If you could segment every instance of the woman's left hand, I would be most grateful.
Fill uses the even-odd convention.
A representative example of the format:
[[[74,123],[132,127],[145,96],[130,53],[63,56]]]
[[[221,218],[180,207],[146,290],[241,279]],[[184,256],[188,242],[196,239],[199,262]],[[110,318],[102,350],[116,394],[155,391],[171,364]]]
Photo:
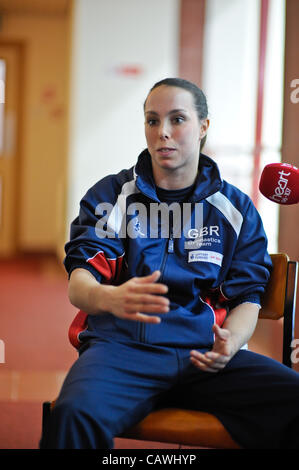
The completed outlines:
[[[235,352],[233,345],[231,332],[227,329],[221,328],[215,323],[212,328],[215,335],[215,341],[212,349],[205,353],[201,353],[195,349],[190,352],[190,359],[194,366],[202,370],[203,371],[216,373],[223,369],[233,356]]]

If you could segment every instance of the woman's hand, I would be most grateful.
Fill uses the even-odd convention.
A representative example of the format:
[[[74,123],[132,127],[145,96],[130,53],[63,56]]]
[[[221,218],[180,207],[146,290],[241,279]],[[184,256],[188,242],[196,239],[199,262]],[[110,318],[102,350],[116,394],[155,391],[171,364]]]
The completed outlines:
[[[152,314],[163,314],[169,312],[169,299],[160,294],[166,294],[169,288],[165,285],[157,282],[161,274],[158,270],[149,275],[142,277],[135,277],[119,286],[113,286],[109,296],[110,297],[107,306],[107,310],[116,316],[123,319],[139,321],[147,323],[160,323],[160,317]]]
[[[135,277],[118,286],[99,283],[88,270],[81,268],[77,268],[72,272],[69,284],[69,297],[72,304],[88,314],[94,315],[98,315],[109,312],[118,317],[123,319],[139,321],[149,323],[160,323],[161,319],[156,314],[163,314],[169,312],[169,299],[164,296],[168,291],[168,287],[164,284],[157,282],[161,274],[160,271],[154,271],[151,275],[140,277]]]
[[[215,341],[211,350],[203,354],[193,349],[190,353],[190,360],[195,366],[204,371],[211,372],[218,372],[224,368],[238,350],[249,341],[255,329],[257,321],[260,306],[254,303],[244,302],[231,310],[221,329],[217,324],[213,325],[212,329],[215,335]]]
[[[212,329],[215,335],[215,341],[212,350],[208,351],[204,354],[199,352],[200,351],[192,350],[190,353],[190,359],[193,364],[200,369],[207,372],[217,372],[222,369],[223,369],[233,356],[235,352],[232,342],[232,336],[229,330],[220,328],[217,324],[214,324]]]

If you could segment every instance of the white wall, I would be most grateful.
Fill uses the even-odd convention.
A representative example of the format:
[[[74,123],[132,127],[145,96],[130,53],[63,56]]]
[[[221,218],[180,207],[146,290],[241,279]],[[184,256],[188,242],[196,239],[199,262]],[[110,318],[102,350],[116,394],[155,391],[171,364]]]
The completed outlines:
[[[69,168],[69,201],[68,218],[70,222],[77,214],[79,201],[89,187],[101,178],[109,174],[131,166],[135,163],[139,152],[145,148],[143,108],[143,103],[150,88],[155,82],[167,76],[177,75],[178,60],[179,0],[75,0],[73,43],[73,51],[71,107],[71,122]],[[138,65],[143,72],[135,77],[116,74],[115,68],[124,65]]]
[[[258,78],[260,0],[207,0],[202,87],[207,94],[211,123],[205,151],[215,158],[221,169],[223,177],[251,196],[251,179],[253,164],[252,152],[254,148],[255,136],[257,90]],[[284,38],[284,8],[285,0],[270,0],[269,11],[264,98],[262,142],[264,148],[262,154],[261,171],[266,163],[280,161],[282,117]],[[269,240],[269,251],[274,253],[277,249],[278,215],[278,206],[261,196],[258,205]]]

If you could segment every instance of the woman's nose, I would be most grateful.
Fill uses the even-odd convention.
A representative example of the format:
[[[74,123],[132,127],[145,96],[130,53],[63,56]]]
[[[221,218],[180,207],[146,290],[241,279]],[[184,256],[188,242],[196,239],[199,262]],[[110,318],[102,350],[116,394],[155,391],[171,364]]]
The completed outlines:
[[[165,122],[161,122],[159,129],[159,135],[160,139],[165,140],[163,139],[168,139],[170,136],[170,131],[168,123],[164,121]]]

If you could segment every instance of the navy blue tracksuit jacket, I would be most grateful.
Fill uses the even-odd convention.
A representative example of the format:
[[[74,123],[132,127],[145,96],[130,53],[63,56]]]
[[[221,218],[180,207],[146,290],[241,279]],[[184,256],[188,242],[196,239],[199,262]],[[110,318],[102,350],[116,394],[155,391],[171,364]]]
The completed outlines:
[[[70,328],[70,340],[77,348],[82,340],[103,334],[115,337],[127,336],[148,343],[171,346],[210,347],[213,343],[212,325],[216,322],[221,325],[228,309],[242,302],[258,303],[268,280],[271,260],[267,252],[267,242],[261,219],[249,197],[234,186],[221,179],[218,168],[214,161],[201,153],[199,163],[199,173],[192,192],[185,204],[169,206],[169,212],[163,210],[163,205],[157,195],[151,168],[151,157],[146,149],[141,154],[136,165],[115,175],[107,176],[92,187],[81,201],[80,214],[72,224],[70,241],[66,246],[65,266],[69,274],[76,268],[87,268],[100,282],[117,284],[135,276],[144,276],[158,269],[163,273],[158,281],[167,284],[169,289],[168,296],[171,302],[170,311],[158,326],[118,319],[109,313],[98,316],[86,315],[81,311]]]

